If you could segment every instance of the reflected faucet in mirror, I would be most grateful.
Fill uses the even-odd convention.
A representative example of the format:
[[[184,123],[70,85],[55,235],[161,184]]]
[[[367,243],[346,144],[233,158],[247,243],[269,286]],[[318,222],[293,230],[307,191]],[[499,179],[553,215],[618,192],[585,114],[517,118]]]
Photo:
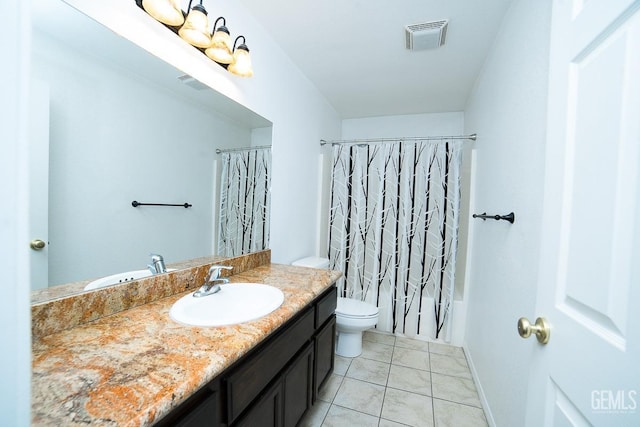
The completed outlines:
[[[148,270],[134,270],[115,274],[92,281],[84,287],[84,290],[91,290],[129,282],[140,279],[169,272],[176,271],[172,268],[166,268],[163,256],[158,254],[150,254],[151,258],[151,264],[147,264]]]
[[[151,258],[151,264],[148,265],[149,270],[153,275],[160,274],[167,272],[163,257],[161,255],[157,254],[150,254]]]

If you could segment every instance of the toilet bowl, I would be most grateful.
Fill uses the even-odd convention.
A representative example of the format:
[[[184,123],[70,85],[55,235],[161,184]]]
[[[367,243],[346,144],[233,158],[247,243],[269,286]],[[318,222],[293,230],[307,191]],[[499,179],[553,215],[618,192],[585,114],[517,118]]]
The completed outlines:
[[[378,322],[379,312],[378,308],[365,302],[353,299],[345,298],[338,298],[336,313],[336,321],[338,334],[336,348],[336,354],[345,357],[356,357],[360,355],[362,351],[362,338],[363,332],[375,326]]]
[[[345,357],[356,357],[360,355],[362,351],[362,335],[364,331],[373,327],[378,323],[379,311],[377,307],[362,301],[346,298],[337,298],[336,316],[337,334],[336,354]],[[328,268],[329,264],[329,260],[325,258],[315,257],[308,257],[293,262],[292,265],[302,266],[314,268]]]

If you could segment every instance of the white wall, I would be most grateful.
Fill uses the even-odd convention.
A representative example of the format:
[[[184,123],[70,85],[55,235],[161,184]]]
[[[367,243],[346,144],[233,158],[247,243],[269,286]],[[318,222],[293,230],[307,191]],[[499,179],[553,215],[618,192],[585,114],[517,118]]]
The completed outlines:
[[[460,112],[452,112],[450,113],[438,113],[402,115],[374,117],[355,119],[346,119],[342,121],[342,139],[377,138],[391,138],[403,136],[424,136],[457,135],[462,134],[464,127],[464,114]]]
[[[271,232],[272,261],[286,263],[315,251],[317,246],[316,230],[319,216],[318,199],[315,192],[319,169],[318,156],[320,152],[319,139],[324,138],[337,138],[340,133],[340,122],[337,113],[285,54],[266,31],[241,4],[231,2],[217,3],[210,16],[224,15],[233,37],[243,33],[250,49],[255,73],[251,79],[242,79],[231,75],[195,50],[185,46],[183,41],[148,16],[130,0],[116,0],[108,2],[97,2],[89,0],[69,0],[75,7],[183,71],[264,117],[273,123],[273,158]]]
[[[49,283],[53,285],[104,276],[124,271],[144,269],[149,260],[149,253],[161,253],[168,263],[213,254],[212,242],[216,212],[214,204],[214,164],[218,158],[214,149],[250,146],[252,141],[252,130],[229,121],[135,74],[115,66],[97,56],[90,56],[59,43],[37,31],[33,35],[32,69],[34,77],[49,83],[51,124],[50,128],[49,215]],[[191,203],[192,208],[160,207],[131,207],[132,200],[151,203]]]
[[[0,301],[0,337],[2,348],[0,355],[0,417],[3,425],[20,427],[30,425],[30,372],[31,368],[30,297],[28,254],[29,249],[28,222],[28,161],[29,157],[27,129],[29,57],[23,53],[29,51],[29,2],[17,1],[0,1],[0,15],[7,19],[2,29],[12,37],[3,37],[0,41],[0,47],[5,63],[0,69],[0,136],[2,151],[0,158],[0,249],[0,270],[2,274],[2,297]]]
[[[523,425],[526,405],[528,369],[532,347],[517,335],[516,320],[523,315],[535,319],[535,306],[543,189],[550,10],[550,3],[515,0],[504,19],[502,26],[465,111],[465,126],[468,132],[478,132],[478,139],[474,148],[476,160],[472,204],[473,211],[504,214],[514,211],[516,216],[515,225],[507,222],[472,220],[470,231],[468,285],[468,305],[465,346],[469,360],[481,390],[491,424],[501,426]]]

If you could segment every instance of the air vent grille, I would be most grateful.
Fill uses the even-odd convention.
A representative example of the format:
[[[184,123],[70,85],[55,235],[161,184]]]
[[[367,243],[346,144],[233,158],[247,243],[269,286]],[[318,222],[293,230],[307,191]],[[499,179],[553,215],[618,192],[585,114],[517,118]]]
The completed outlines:
[[[408,25],[405,27],[406,45],[406,49],[414,51],[419,50],[434,49],[442,46],[445,42],[448,24],[448,20],[439,20],[430,22]]]
[[[177,77],[179,81],[180,81],[184,84],[194,89],[199,90],[204,90],[209,89],[209,86],[208,86],[192,77],[192,76],[186,74],[181,76]]]

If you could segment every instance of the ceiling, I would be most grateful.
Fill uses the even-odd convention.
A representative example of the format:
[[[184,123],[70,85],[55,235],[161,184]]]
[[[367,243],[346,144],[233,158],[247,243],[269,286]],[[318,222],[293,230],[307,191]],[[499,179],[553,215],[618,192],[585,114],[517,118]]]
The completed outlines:
[[[324,95],[343,118],[351,118],[439,112],[462,111],[506,12],[512,0],[353,0],[349,1],[339,0],[237,0],[245,6],[273,37],[290,58]],[[449,19],[445,45],[435,50],[410,51],[405,48],[405,25]]]

